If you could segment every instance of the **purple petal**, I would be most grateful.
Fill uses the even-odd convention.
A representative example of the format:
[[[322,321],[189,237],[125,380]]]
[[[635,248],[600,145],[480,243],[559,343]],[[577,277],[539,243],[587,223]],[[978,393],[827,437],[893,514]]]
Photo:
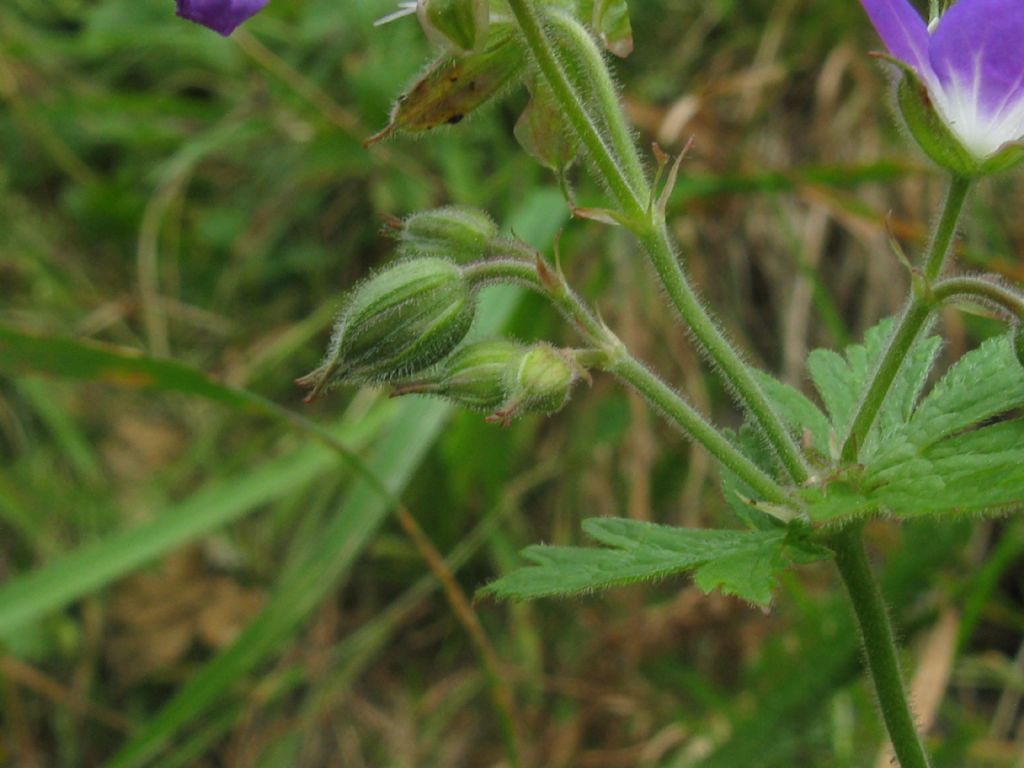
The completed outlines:
[[[267,4],[268,0],[177,0],[177,15],[210,28],[224,36],[228,36],[243,22],[258,12]]]
[[[991,120],[1014,108],[1024,97],[1024,3],[1019,0],[959,0],[943,15],[931,39],[930,58],[932,66],[945,90],[958,90],[970,94],[980,117]]]
[[[929,36],[927,26],[922,18],[907,0],[861,0],[863,6],[880,37],[894,57],[910,65],[923,77],[927,77],[930,73],[928,54]]]

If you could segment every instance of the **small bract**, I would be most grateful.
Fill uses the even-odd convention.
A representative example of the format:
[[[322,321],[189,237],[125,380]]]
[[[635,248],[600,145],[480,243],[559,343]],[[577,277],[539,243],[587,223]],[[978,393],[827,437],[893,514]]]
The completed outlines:
[[[227,37],[242,23],[264,8],[269,0],[177,0],[177,15],[205,26]]]
[[[929,27],[908,0],[860,0],[890,53],[906,72],[899,96],[900,107],[916,140],[935,161],[963,175],[975,175],[1005,168],[1020,159],[1021,149],[1013,144],[1024,138],[1024,3],[1019,0],[959,0]],[[945,128],[959,147],[943,146]],[[939,119],[939,126],[930,122],[925,112],[933,112]]]

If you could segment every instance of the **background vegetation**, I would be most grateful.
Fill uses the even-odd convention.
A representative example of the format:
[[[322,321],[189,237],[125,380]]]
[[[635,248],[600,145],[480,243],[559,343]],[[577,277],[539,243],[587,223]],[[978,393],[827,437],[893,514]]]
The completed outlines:
[[[604,377],[553,418],[528,417],[505,431],[427,400],[390,401],[373,392],[338,391],[307,407],[291,380],[318,364],[340,292],[392,254],[382,220],[450,202],[478,205],[547,253],[560,231],[564,267],[619,335],[720,422],[738,426],[738,416],[672,319],[628,238],[597,224],[570,221],[554,182],[516,147],[511,128],[526,96],[520,92],[455,129],[363,149],[360,142],[384,124],[390,102],[429,56],[414,20],[373,29],[388,0],[278,2],[229,40],[174,18],[170,0],[8,0],[0,5],[0,610],[0,763],[19,767],[100,765],[223,766],[490,766],[520,764],[565,768],[885,765],[873,702],[861,679],[853,626],[828,566],[805,569],[786,580],[769,615],[678,581],[571,603],[465,605],[458,599],[517,563],[516,549],[535,541],[578,542],[580,518],[612,514],[684,525],[729,524],[710,462]],[[749,356],[801,386],[806,350],[858,339],[868,325],[897,309],[907,277],[887,246],[886,221],[909,251],[918,248],[942,184],[900,141],[885,108],[886,81],[865,53],[877,44],[857,2],[637,0],[632,7],[636,54],[616,65],[640,140],[675,150],[696,139],[672,205],[673,225],[697,281]],[[1024,766],[1023,526],[1006,521],[873,527],[872,539],[907,646],[918,712],[929,727],[939,766]],[[1019,174],[985,182],[974,198],[962,259],[1024,280]],[[521,337],[573,341],[556,317],[530,295],[489,291],[483,325]],[[268,403],[300,413],[355,451],[426,532],[430,547],[399,522],[372,481]],[[948,313],[946,359],[953,360],[995,328],[987,320]],[[99,340],[175,362],[152,364],[83,344]],[[582,185],[580,200],[598,202],[598,191]]]

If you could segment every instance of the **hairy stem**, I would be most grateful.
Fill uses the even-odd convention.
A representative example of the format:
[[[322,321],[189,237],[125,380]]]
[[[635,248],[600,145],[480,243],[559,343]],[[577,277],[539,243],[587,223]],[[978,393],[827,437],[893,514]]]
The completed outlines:
[[[643,215],[645,205],[641,201],[640,190],[635,189],[587,109],[585,100],[575,90],[546,33],[532,0],[508,0],[508,4],[520,27],[533,57],[552,90],[568,121],[619,204],[627,215],[638,218]]]
[[[670,298],[685,320],[690,330],[710,356],[762,430],[792,479],[799,484],[810,476],[805,460],[783,421],[758,384],[749,368],[726,338],[716,323],[704,308],[680,266],[663,221],[640,237]]]
[[[522,30],[526,43],[572,127],[626,216],[627,225],[641,242],[672,302],[700,345],[706,350],[734,394],[759,426],[792,479],[799,483],[808,479],[809,470],[796,442],[745,364],[701,303],[679,263],[661,212],[649,204],[655,194],[645,180],[636,178],[639,160],[604,62],[599,58],[588,57],[596,72],[590,82],[596,94],[579,94],[555,52],[531,0],[509,0],[509,5]],[[603,109],[602,116],[608,127],[610,145],[588,112],[586,104],[592,95]],[[644,188],[639,191],[635,185],[642,181]]]
[[[959,276],[939,281],[934,287],[932,293],[936,301],[942,303],[957,299],[965,298],[979,300],[987,304],[995,305],[1019,320],[1024,321],[1024,295],[1017,291],[990,278],[975,276]]]
[[[587,341],[602,347],[607,341],[609,334],[607,329],[578,295],[565,283],[560,274],[544,266],[540,267],[547,272],[549,279],[547,283],[542,280],[538,268],[543,262],[514,258],[503,258],[475,262],[463,268],[463,276],[474,285],[484,285],[492,283],[514,283],[539,293],[549,299],[562,315],[572,322]]]
[[[678,426],[683,432],[702,445],[722,464],[743,480],[767,501],[779,504],[792,503],[785,491],[771,478],[739,451],[689,404],[664,382],[635,359],[627,354],[605,367],[612,373],[639,393],[671,422]]]
[[[635,192],[642,194],[649,186],[633,137],[625,120],[613,119],[622,112],[616,88],[602,55],[589,32],[570,13],[553,8],[549,18],[552,27],[570,40],[574,50],[581,58],[586,70],[593,78],[592,84],[598,113],[604,118],[607,125],[607,140],[616,159],[624,169],[623,174],[629,181]]]
[[[859,404],[848,435],[844,442],[841,455],[844,461],[851,462],[856,460],[890,388],[920,332],[926,323],[934,305],[934,298],[912,295],[891,337],[887,348]],[[929,288],[944,267],[971,182],[959,177],[952,177],[942,213],[923,260],[922,273]]]
[[[932,283],[941,273],[951,249],[952,242],[971,183],[970,179],[954,176],[950,182],[942,214],[926,253],[923,271],[928,283]]]
[[[790,501],[784,489],[738,450],[685,399],[627,352],[622,344],[601,322],[592,311],[568,286],[559,273],[539,262],[508,258],[476,262],[463,268],[463,275],[475,284],[514,282],[537,292],[549,299],[560,312],[575,324],[587,341],[595,345],[601,354],[596,366],[610,372],[639,393],[671,423],[707,449],[710,454],[744,481],[762,497],[772,503],[785,504]]]
[[[882,594],[872,572],[863,541],[863,524],[854,524],[839,532],[832,541],[836,564],[850,598],[862,636],[866,662],[872,678],[884,721],[901,768],[929,768],[930,761],[918,734],[908,702],[902,679],[893,632]]]

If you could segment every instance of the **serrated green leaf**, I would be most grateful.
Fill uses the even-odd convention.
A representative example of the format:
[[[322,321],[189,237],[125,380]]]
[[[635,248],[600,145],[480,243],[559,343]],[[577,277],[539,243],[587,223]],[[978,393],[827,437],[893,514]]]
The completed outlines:
[[[807,503],[806,511],[813,521],[824,522],[882,512],[905,518],[933,514],[996,513],[1024,507],[1024,420],[1017,419],[988,426],[941,441],[923,450],[909,442],[906,434],[900,433],[890,436],[885,453],[878,456],[878,462],[849,482],[833,482],[823,489],[808,489],[801,494]]]
[[[856,376],[843,357],[835,351],[824,349],[816,349],[811,352],[807,361],[808,370],[812,380],[827,410],[833,427],[838,434],[845,434],[853,418],[853,412],[858,400],[862,376]]]
[[[911,419],[908,437],[918,447],[923,448],[949,436],[1003,413],[1024,406],[1024,376],[1014,354],[1009,334],[986,341],[978,348],[966,354],[953,366],[924,399]]]
[[[885,349],[894,324],[893,318],[886,318],[865,333],[864,343],[847,346],[843,355],[828,349],[818,349],[811,352],[807,362],[809,374],[828,412],[835,434],[842,436],[848,432],[866,382]]]
[[[804,430],[810,431],[814,448],[825,457],[829,455],[830,434],[832,427],[827,417],[813,402],[797,389],[761,371],[754,369],[754,374],[763,391],[774,405],[786,424],[798,438],[802,439]]]
[[[705,591],[715,588],[762,606],[770,602],[776,571],[784,565],[787,531],[738,531],[680,528],[617,518],[596,518],[583,522],[584,530],[607,548],[530,546],[522,553],[532,564],[491,583],[480,593],[504,599],[524,600],[555,596],[572,596],[607,588],[654,580],[694,570],[697,582]]]
[[[940,380],[902,427],[897,422],[912,408],[938,347],[932,342],[920,345],[918,354],[905,366],[899,387],[892,394],[887,426],[879,432],[874,448],[865,452],[865,467],[847,470],[851,477],[802,492],[810,519],[821,522],[881,512],[905,518],[933,514],[996,513],[1024,506],[1024,420],[1006,421],[980,427],[985,421],[1024,406],[1024,377],[1017,364],[1008,335],[988,341],[966,355]]]
[[[1024,420],[1017,419],[992,425],[940,442],[926,451],[925,457],[931,464],[935,473],[944,480],[945,485],[941,494],[933,494],[919,500],[917,514],[957,512],[998,512],[1021,508],[1024,504]]]
[[[866,332],[863,344],[847,346],[842,355],[830,350],[813,350],[808,357],[808,369],[813,382],[827,409],[835,434],[841,437],[847,434],[864,390],[887,347],[894,325],[893,318],[886,318]],[[913,347],[892,385],[865,445],[864,455],[869,455],[885,443],[885,437],[900,427],[910,419],[940,349],[942,340],[937,337],[928,337],[918,341]],[[803,418],[812,418],[803,407]]]
[[[821,485],[801,490],[800,495],[805,501],[805,513],[815,522],[827,522],[867,515],[881,511],[897,511],[892,505],[902,508],[907,502],[919,497],[934,495],[943,491],[945,483],[936,473],[930,461],[920,455],[915,446],[908,441],[904,435],[898,433],[890,436],[870,465],[849,467],[828,478]]]
[[[694,580],[698,587],[707,594],[717,588],[725,594],[734,596],[760,606],[770,605],[776,582],[775,574],[785,566],[782,547],[764,546],[759,548],[712,560],[694,571]]]
[[[869,435],[865,446],[864,455],[869,456],[879,450],[886,437],[899,429],[910,420],[932,369],[943,341],[938,337],[928,337],[915,344],[908,355],[879,412],[875,426]]]

